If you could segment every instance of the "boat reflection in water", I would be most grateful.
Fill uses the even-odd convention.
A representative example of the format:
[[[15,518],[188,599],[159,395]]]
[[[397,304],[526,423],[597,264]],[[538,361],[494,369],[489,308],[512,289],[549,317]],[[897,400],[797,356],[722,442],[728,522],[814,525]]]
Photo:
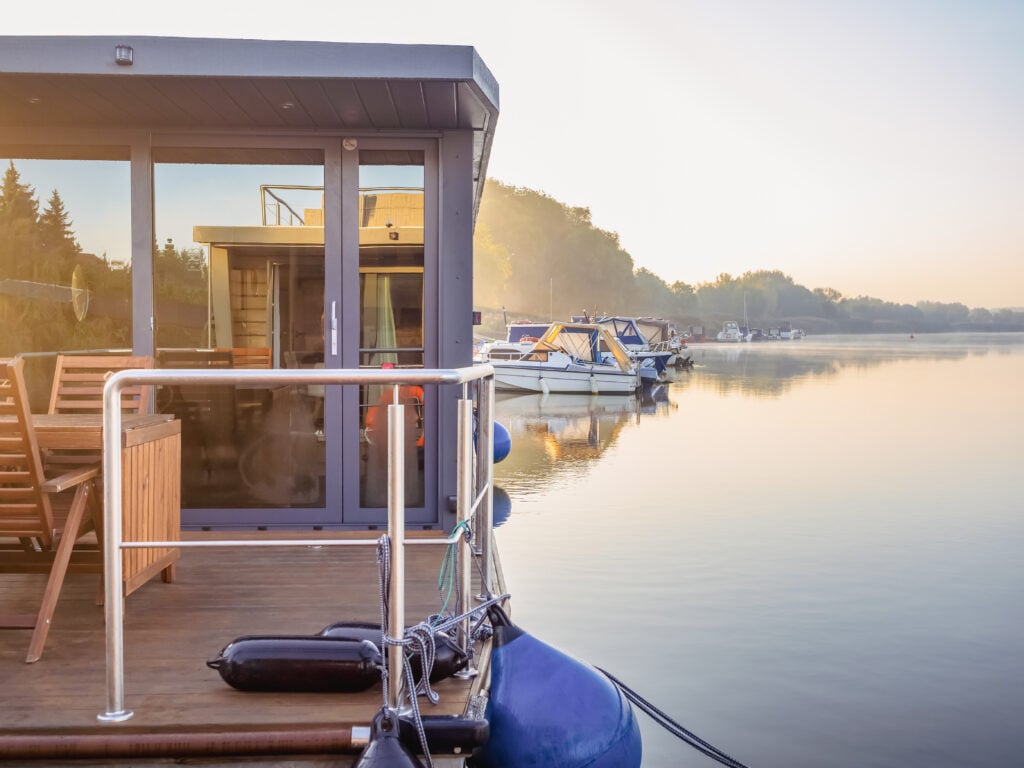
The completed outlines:
[[[677,407],[677,404],[672,402],[669,397],[669,382],[660,382],[649,386],[643,387],[638,396],[640,413],[647,415],[654,415],[663,409],[669,409]]]
[[[511,434],[513,447],[508,457],[495,467],[496,480],[514,499],[555,482],[565,482],[568,473],[582,471],[616,443],[625,430],[636,428],[641,415],[658,417],[667,413],[666,408],[671,406],[667,396],[668,386],[663,386],[655,396],[646,388],[639,396],[554,394],[498,395],[496,401],[496,419],[506,426]]]

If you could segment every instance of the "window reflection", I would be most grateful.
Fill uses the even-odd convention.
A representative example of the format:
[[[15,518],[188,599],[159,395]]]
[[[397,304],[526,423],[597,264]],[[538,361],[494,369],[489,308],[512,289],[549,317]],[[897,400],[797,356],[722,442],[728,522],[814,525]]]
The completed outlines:
[[[383,157],[371,152],[360,153],[360,366],[365,367],[423,368],[424,362],[423,308],[424,272],[424,170],[422,153],[390,153]],[[360,388],[361,434],[360,502],[363,507],[387,506],[387,406],[396,400],[393,386],[364,386]],[[424,506],[424,411],[426,394],[421,386],[402,386],[397,391],[398,401],[405,406],[405,442],[403,454],[407,506]]]
[[[26,354],[26,375],[33,410],[45,412],[56,351],[127,350],[131,347],[131,278],[130,171],[127,159],[32,159],[5,157],[0,162],[4,179],[0,188],[0,329],[0,357]],[[113,157],[127,152],[112,148],[106,152]]]
[[[162,241],[155,260],[157,364],[164,368],[263,368],[323,366],[324,249],[322,152],[269,150],[189,150],[161,150],[154,152],[155,228]],[[322,386],[187,386],[161,388],[157,406],[182,420],[184,508],[326,507],[324,394]]]

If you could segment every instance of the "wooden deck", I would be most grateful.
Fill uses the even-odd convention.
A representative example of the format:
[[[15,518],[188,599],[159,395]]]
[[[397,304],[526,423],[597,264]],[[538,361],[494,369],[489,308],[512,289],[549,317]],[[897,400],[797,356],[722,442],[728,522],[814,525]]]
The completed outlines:
[[[100,724],[95,717],[106,708],[103,608],[96,606],[97,577],[89,574],[68,574],[41,662],[24,664],[28,630],[3,630],[0,639],[0,761],[15,755],[13,748],[41,736],[53,743],[118,732],[143,736],[164,733],[252,733],[304,731],[312,741],[319,734],[332,752],[359,752],[360,744],[351,740],[351,727],[366,725],[383,703],[380,684],[361,694],[287,694],[238,692],[204,664],[237,636],[261,634],[314,634],[335,621],[378,621],[380,616],[375,546],[339,547],[182,549],[174,584],[151,581],[127,598],[125,626],[126,705],[136,716],[122,724]],[[445,546],[406,546],[407,623],[416,623],[440,608],[436,581]],[[0,603],[17,612],[35,610],[46,577],[32,574],[0,577]],[[428,715],[463,715],[476,681],[449,679],[434,686],[442,699],[436,708],[420,698],[422,712]],[[279,538],[324,538],[360,536],[376,541],[379,531],[361,533],[320,532],[247,534]],[[408,532],[407,538],[439,534]],[[186,539],[218,534],[184,534]]]

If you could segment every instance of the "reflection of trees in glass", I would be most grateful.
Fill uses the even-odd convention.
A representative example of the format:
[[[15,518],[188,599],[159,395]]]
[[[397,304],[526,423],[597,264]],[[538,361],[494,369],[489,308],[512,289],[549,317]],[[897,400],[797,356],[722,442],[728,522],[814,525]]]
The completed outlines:
[[[176,248],[171,238],[167,238],[162,248],[154,246],[154,288],[157,325],[155,331],[156,346],[161,347],[208,347],[208,269],[204,248]]]
[[[128,301],[130,294],[130,269],[110,264],[103,258],[83,252],[71,227],[71,219],[58,190],[53,190],[42,213],[33,187],[23,180],[11,161],[4,174],[0,198],[0,324],[5,329],[0,338],[0,356],[23,352],[125,347],[130,345],[130,321]],[[71,302],[72,276],[76,272],[90,297],[88,314],[81,320],[75,317]]]
[[[53,190],[42,212],[33,185],[23,181],[12,160],[7,166],[0,189],[0,322],[5,331],[0,337],[0,355],[12,355],[21,352],[130,348],[131,344],[131,266],[108,262],[107,257],[83,252],[72,226],[72,218],[58,190]],[[158,346],[201,347],[207,346],[207,259],[203,248],[176,248],[171,238],[161,247],[154,246],[154,287],[158,324],[156,331]],[[80,285],[89,292],[88,311],[83,319],[76,318],[71,303],[72,275],[77,272]]]

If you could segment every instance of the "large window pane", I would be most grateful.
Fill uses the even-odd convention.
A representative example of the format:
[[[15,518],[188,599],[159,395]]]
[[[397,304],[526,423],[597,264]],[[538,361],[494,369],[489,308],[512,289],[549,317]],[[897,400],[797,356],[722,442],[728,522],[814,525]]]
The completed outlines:
[[[424,271],[424,169],[422,152],[380,153],[363,151],[360,156],[360,366],[365,367],[422,368],[424,363],[423,309]],[[362,507],[383,507],[387,505],[387,405],[394,401],[394,387],[363,386],[359,397],[362,423],[360,501]],[[425,394],[422,387],[401,387],[397,396],[405,407],[405,444],[403,452],[407,506],[423,506],[425,496],[423,463]]]
[[[33,411],[45,411],[56,351],[125,350],[131,347],[131,276],[130,171],[127,159],[29,159],[0,155],[3,176],[0,198],[0,358],[24,353]],[[127,156],[127,151],[113,149],[106,154]]]
[[[246,368],[318,367],[323,365],[324,256],[322,152],[277,150],[165,150],[154,152],[155,223],[157,242],[155,269],[157,363],[163,367]],[[189,508],[325,507],[324,394],[322,388],[307,386],[268,387],[220,386],[163,387],[157,398],[160,409],[176,414],[183,422],[183,506]]]

